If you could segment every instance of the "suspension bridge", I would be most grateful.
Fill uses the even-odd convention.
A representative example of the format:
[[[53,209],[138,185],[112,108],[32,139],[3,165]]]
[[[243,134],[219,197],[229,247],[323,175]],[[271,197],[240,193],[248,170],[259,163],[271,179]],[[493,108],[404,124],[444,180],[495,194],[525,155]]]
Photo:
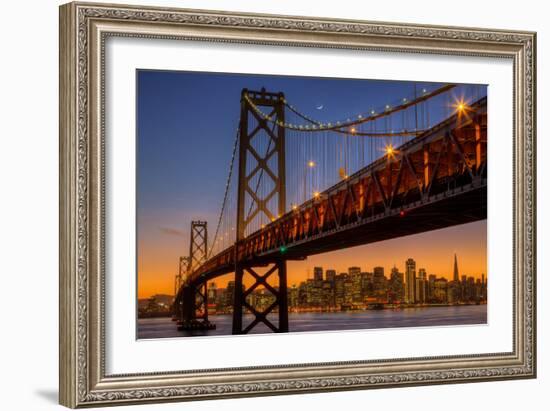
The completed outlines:
[[[484,86],[447,85],[431,89],[414,87],[413,94],[340,120],[322,121],[314,118],[288,102],[283,93],[242,89],[240,114],[219,219],[213,236],[209,241],[206,221],[192,221],[189,254],[180,258],[175,284],[174,314],[180,329],[187,330],[214,328],[208,317],[208,281],[231,272],[234,277],[232,334],[246,334],[261,323],[274,332],[288,332],[287,277],[287,261],[304,259],[312,255],[486,219],[487,167],[487,99]],[[264,310],[258,310],[247,299],[257,287],[263,287],[274,296],[273,303]],[[244,325],[244,313],[250,313],[252,320]]]

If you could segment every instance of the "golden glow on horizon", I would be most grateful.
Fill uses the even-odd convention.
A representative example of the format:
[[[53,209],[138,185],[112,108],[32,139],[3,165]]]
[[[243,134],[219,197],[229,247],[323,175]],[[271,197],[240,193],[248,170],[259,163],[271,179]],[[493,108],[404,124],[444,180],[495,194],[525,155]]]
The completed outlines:
[[[358,266],[364,271],[372,271],[374,266],[383,266],[387,277],[395,263],[400,272],[404,272],[406,259],[412,257],[417,263],[417,270],[424,267],[429,273],[452,280],[454,252],[457,253],[460,274],[480,278],[482,273],[487,276],[487,243],[486,221],[473,223],[375,243],[308,257],[305,261],[288,261],[288,286],[297,285],[311,275],[315,266],[321,266],[325,269],[335,269],[338,273],[347,271],[349,266]],[[140,241],[138,248],[138,298],[146,298],[156,294],[174,294],[174,277],[177,272],[179,256],[189,248],[183,238],[179,241],[174,241],[174,237],[167,236],[163,239],[158,237],[149,241]],[[223,288],[234,278],[233,273],[215,279],[217,286]],[[468,226],[467,232],[463,226]]]

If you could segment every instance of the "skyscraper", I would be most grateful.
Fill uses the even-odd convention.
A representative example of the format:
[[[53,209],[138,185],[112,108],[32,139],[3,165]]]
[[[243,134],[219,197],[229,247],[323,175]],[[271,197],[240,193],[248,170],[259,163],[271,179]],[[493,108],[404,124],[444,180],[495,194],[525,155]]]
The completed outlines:
[[[313,273],[315,282],[316,281],[322,281],[323,279],[323,268],[321,267],[314,267]]]
[[[453,281],[449,283],[448,288],[448,303],[455,304],[461,299],[461,284],[459,280],[459,275],[457,259],[456,252],[454,258],[453,277]]]
[[[358,303],[362,301],[361,278],[361,271],[360,267],[353,266],[348,268],[348,273],[350,278],[352,282],[352,302]]]
[[[326,272],[326,280],[332,283],[334,283],[336,275],[336,271],[332,269],[327,269]]]
[[[454,264],[453,277],[453,281],[457,283],[458,283],[459,279],[459,276],[457,259],[456,252],[454,255]]]
[[[393,301],[397,301],[402,302],[404,299],[404,274],[399,271],[395,265],[391,270],[390,283],[389,287],[393,295]]]
[[[387,297],[387,280],[384,274],[384,268],[380,266],[374,267],[373,272],[374,273],[373,278],[373,288],[375,296],[380,300],[385,300]]]
[[[416,269],[416,265],[415,261],[411,258],[407,259],[405,264],[406,268],[405,273],[405,301],[410,304],[415,303],[415,289]]]
[[[425,303],[426,301],[426,270],[423,268],[419,268],[418,275],[416,279],[415,299],[417,303]]]

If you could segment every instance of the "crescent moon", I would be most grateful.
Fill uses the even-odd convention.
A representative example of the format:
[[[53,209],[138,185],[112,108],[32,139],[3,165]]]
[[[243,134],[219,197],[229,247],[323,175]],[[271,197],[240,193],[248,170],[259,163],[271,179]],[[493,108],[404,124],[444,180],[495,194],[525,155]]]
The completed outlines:
[[[322,110],[324,106],[325,105],[320,104],[322,105],[317,106],[316,109],[318,110]]]

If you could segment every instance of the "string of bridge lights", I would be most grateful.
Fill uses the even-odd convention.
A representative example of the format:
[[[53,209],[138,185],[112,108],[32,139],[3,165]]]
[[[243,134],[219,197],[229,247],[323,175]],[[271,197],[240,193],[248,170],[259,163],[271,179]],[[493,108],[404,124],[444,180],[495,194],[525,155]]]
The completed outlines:
[[[367,113],[357,114],[354,119],[350,118],[344,121],[322,122],[313,119],[300,111],[294,106],[288,103],[287,99],[283,99],[283,103],[291,110],[305,120],[310,124],[294,124],[281,121],[276,119],[262,111],[252,100],[247,93],[244,97],[256,114],[268,122],[275,123],[277,126],[292,130],[305,132],[328,131],[342,132],[348,134],[366,135],[375,136],[387,136],[389,133],[359,133],[355,127],[360,124],[376,120],[380,118],[388,116],[396,112],[401,111],[445,92],[457,86],[455,85],[446,85],[430,92],[425,87],[421,91],[421,96],[413,99],[402,98],[400,104],[393,106],[386,104],[383,110],[376,110],[372,109]],[[404,135],[415,135],[419,130],[407,131]]]
[[[329,130],[338,133],[347,135],[351,134],[355,136],[374,137],[386,137],[393,136],[397,137],[416,136],[423,133],[426,130],[414,128],[413,130],[404,129],[401,131],[397,131],[392,130],[389,132],[369,132],[359,131],[353,126],[348,129],[338,129]],[[315,125],[320,126],[322,123],[318,121],[311,118],[305,114],[299,111],[293,106],[285,102],[285,106],[294,113],[305,120]],[[317,130],[313,129],[312,131],[324,131],[324,129]]]

